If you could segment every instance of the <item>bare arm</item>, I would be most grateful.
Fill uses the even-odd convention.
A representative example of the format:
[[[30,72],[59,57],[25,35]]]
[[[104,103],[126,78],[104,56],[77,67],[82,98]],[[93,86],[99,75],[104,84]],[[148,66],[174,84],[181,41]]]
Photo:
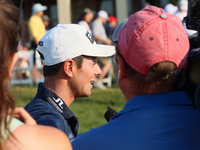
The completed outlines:
[[[5,143],[3,145],[4,149],[9,150],[25,149],[28,150],[45,150],[43,149],[53,150],[57,149],[62,150],[72,150],[72,147],[70,142],[68,138],[63,132],[58,129],[49,126],[35,125],[26,125],[26,124],[17,128],[13,133],[14,137],[18,140],[16,140],[11,136],[9,136]]]
[[[38,39],[34,37],[34,40],[37,46],[39,43],[39,39]]]
[[[106,39],[104,39],[100,36],[94,36],[93,38],[98,41],[102,41],[101,42],[106,44],[107,45],[112,45],[112,40],[108,38],[109,39],[104,40]]]

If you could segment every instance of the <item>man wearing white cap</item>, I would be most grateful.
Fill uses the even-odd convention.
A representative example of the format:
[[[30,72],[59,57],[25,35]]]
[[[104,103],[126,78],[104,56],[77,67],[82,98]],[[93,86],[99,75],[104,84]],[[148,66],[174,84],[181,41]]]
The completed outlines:
[[[106,30],[105,30],[104,26],[109,18],[107,12],[103,10],[100,10],[97,14],[97,18],[92,24],[92,33],[93,37],[99,44],[112,45],[112,43],[111,39],[108,38],[106,34]],[[94,85],[96,88],[103,89],[105,90],[106,88],[102,83],[102,79],[107,75],[109,71],[112,66],[112,64],[109,59],[110,58],[98,58],[98,62],[102,69],[102,75],[100,75],[97,81],[97,82],[94,83]]]
[[[35,82],[36,78],[36,73],[35,56],[35,50],[39,42],[39,41],[46,32],[45,26],[43,22],[41,17],[43,16],[44,12],[47,8],[47,6],[44,6],[39,3],[37,3],[32,6],[32,15],[29,20],[28,27],[29,25],[29,31],[31,43],[31,49],[34,50],[34,54],[33,61],[34,59],[33,74],[33,79]]]
[[[71,141],[76,137],[78,130],[79,125],[77,117],[75,116],[69,108],[70,104],[78,97],[87,97],[91,94],[92,84],[97,76],[101,74],[101,70],[96,62],[96,57],[107,57],[112,56],[115,52],[114,46],[98,45],[94,40],[89,32],[84,27],[75,24],[71,24],[61,25],[60,24],[50,30],[43,36],[38,45],[37,49],[41,57],[44,61],[44,65],[43,72],[45,78],[44,83],[40,83],[38,86],[38,91],[35,97],[25,108],[36,121],[39,124],[53,126],[65,132]]]

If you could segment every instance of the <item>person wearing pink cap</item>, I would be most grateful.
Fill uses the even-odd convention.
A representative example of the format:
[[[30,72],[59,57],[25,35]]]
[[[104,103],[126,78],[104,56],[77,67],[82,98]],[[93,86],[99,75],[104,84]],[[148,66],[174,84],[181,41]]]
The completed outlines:
[[[112,39],[116,46],[116,78],[121,90],[125,97],[127,103],[123,109],[119,113],[112,117],[108,123],[104,125],[81,134],[72,142],[73,150],[83,149],[92,150],[150,150],[188,150],[190,149],[195,150],[200,148],[200,116],[194,105],[185,91],[178,91],[178,82],[186,61],[189,49],[189,40],[180,20],[175,15],[166,13],[163,9],[154,6],[150,6],[139,11],[132,15],[118,26],[114,32]]]

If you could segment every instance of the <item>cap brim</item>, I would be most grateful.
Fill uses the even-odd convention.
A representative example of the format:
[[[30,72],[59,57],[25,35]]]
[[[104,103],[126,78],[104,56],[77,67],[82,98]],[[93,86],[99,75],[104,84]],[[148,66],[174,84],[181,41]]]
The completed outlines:
[[[42,6],[41,8],[36,11],[33,11],[31,15],[33,15],[39,11],[43,11],[47,10],[47,6]]]
[[[42,10],[44,11],[47,10],[47,6],[43,6]]]
[[[95,57],[109,57],[115,54],[115,47],[110,45],[104,45],[96,44],[93,48],[86,52],[81,55],[83,55]]]
[[[127,22],[128,21],[128,17],[127,19],[123,20],[116,28],[113,33],[112,37],[112,41],[115,42],[119,41],[118,40],[118,36],[120,31],[124,26]]]

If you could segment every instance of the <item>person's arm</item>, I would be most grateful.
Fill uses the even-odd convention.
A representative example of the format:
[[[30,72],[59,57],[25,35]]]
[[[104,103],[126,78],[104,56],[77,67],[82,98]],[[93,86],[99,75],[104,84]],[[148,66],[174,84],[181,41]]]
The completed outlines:
[[[18,118],[24,122],[25,124],[20,126],[13,131],[11,136],[10,134],[8,138],[3,144],[3,149],[10,150],[16,150],[20,149],[29,150],[45,150],[43,149],[53,150],[57,149],[62,150],[72,150],[71,143],[65,133],[60,130],[53,127],[40,125],[36,125],[36,122],[23,107],[19,107],[14,110],[14,118]]]
[[[100,30],[102,27],[102,25],[96,22],[95,21],[92,25],[92,32],[94,40],[99,41],[106,44],[107,45],[112,45],[112,40],[108,38],[102,38],[101,34],[102,35],[101,31],[102,32],[104,32]]]
[[[51,150],[72,150],[72,148],[71,143],[66,135],[61,131],[60,130],[53,127],[38,125],[29,125],[25,124],[20,126],[16,129],[14,131],[12,134],[13,134],[14,138],[10,135],[3,145],[4,149],[9,150],[16,150],[20,149],[33,150],[46,150],[44,149]]]
[[[112,45],[112,40],[108,38],[109,39],[104,39],[100,36],[96,36],[98,35],[92,37],[94,38],[94,39],[101,42],[106,44],[107,45]]]
[[[39,39],[35,37],[33,37],[34,41],[36,44],[37,46],[39,43]]]
[[[19,119],[26,124],[32,125],[36,125],[36,122],[25,109],[21,107],[17,107],[16,109],[15,107],[14,113],[14,117]]]

